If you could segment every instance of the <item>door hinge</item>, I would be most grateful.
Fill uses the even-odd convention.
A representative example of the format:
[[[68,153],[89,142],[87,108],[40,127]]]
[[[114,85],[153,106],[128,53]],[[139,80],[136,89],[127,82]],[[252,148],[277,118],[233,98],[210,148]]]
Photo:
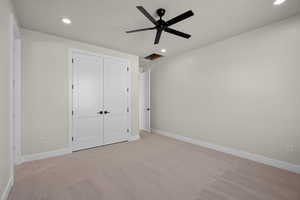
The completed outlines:
[[[127,71],[129,71],[129,67],[127,67]]]
[[[127,88],[126,91],[129,92],[129,88]]]
[[[74,85],[72,83],[72,91],[74,89]]]
[[[72,63],[74,63],[74,59],[72,57]]]
[[[127,133],[129,133],[129,129],[127,129]]]
[[[72,143],[74,141],[74,137],[72,137]]]
[[[127,106],[127,112],[129,112],[129,108]]]
[[[72,110],[72,115],[74,115],[74,110]]]

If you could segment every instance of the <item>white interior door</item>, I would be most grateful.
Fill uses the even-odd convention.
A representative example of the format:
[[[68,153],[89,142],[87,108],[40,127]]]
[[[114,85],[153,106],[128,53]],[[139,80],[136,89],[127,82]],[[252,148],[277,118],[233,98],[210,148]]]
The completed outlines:
[[[104,144],[109,144],[124,141],[128,139],[128,132],[130,131],[128,125],[128,95],[129,91],[127,91],[128,85],[128,78],[127,63],[111,58],[104,58],[104,113]]]
[[[73,55],[73,150],[77,150],[89,148],[99,146],[103,144],[103,115],[99,113],[103,110],[103,58],[99,57],[100,56],[86,55],[77,53]]]
[[[151,117],[150,96],[150,71],[145,72],[141,73],[140,80],[140,129],[145,130],[149,132],[151,132],[151,128],[150,121]]]

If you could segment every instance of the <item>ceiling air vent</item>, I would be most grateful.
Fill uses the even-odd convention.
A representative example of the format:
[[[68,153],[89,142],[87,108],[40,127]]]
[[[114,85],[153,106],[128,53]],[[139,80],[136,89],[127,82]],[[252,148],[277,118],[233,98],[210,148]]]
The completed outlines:
[[[155,60],[159,58],[163,57],[163,56],[159,54],[154,53],[150,55],[145,57],[145,59],[150,60]]]

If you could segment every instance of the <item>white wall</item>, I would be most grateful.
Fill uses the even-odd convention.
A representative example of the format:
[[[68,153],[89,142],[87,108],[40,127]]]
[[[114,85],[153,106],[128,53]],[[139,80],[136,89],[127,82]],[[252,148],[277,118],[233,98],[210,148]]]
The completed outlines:
[[[9,180],[12,176],[11,164],[10,139],[10,128],[9,109],[10,105],[9,101],[10,95],[10,87],[9,80],[10,76],[11,42],[10,14],[12,13],[12,8],[9,0],[1,0],[0,3],[0,200],[4,193]]]
[[[23,129],[22,154],[27,155],[58,150],[68,148],[69,137],[68,133],[69,129],[68,127],[69,123],[68,119],[69,115],[68,111],[69,107],[69,82],[70,80],[68,64],[69,60],[69,47],[101,54],[115,56],[130,60],[130,69],[132,73],[132,135],[137,135],[139,130],[139,68],[138,57],[108,49],[103,48],[61,38],[46,34],[27,30],[22,30],[23,64]]]
[[[245,151],[300,165],[300,48],[300,15],[281,22],[250,32],[180,55],[164,59],[155,63],[152,67],[151,80],[152,128],[175,133],[185,136]]]

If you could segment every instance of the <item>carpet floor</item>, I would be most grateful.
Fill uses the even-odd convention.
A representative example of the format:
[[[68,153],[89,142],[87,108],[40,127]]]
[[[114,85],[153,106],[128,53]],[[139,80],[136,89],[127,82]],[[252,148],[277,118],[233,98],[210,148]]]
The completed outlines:
[[[128,143],[121,143],[77,152],[67,155],[48,159],[30,162],[19,165],[16,170],[15,184],[9,196],[9,200],[300,200],[300,175],[261,164],[197,146],[154,134],[143,134],[141,140]]]

